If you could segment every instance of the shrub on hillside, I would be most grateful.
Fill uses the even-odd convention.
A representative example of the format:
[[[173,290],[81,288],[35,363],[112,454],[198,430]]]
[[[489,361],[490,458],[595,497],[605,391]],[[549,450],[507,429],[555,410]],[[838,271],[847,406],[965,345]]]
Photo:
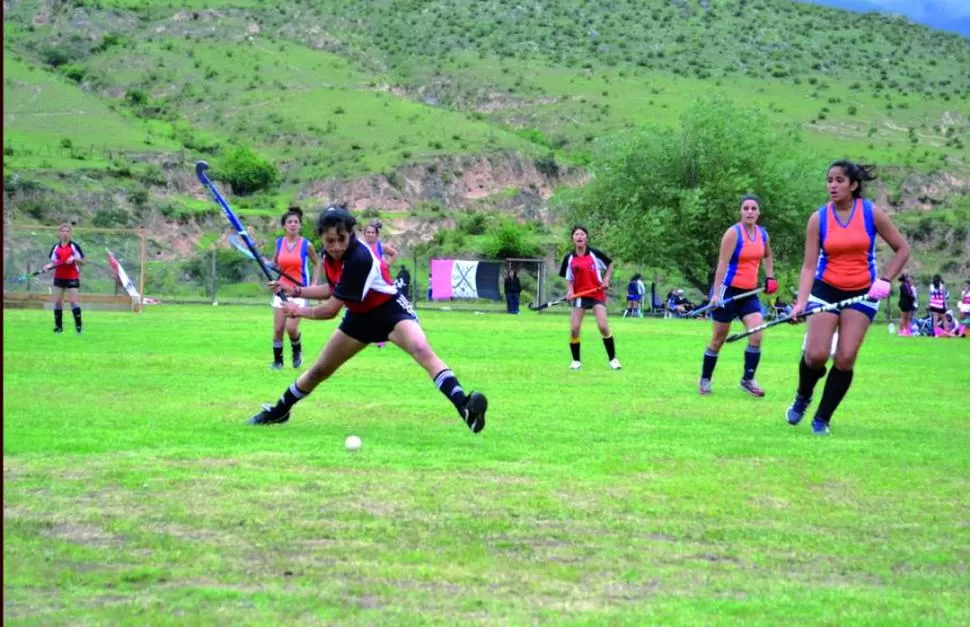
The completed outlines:
[[[268,189],[276,185],[279,179],[279,174],[275,165],[244,146],[237,146],[222,159],[217,166],[216,173],[217,177],[230,183],[235,193],[241,195],[249,195],[257,191]]]

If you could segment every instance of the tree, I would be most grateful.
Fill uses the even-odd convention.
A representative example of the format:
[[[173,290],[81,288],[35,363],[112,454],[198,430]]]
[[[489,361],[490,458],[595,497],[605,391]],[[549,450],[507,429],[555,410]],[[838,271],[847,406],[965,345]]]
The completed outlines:
[[[824,189],[825,162],[806,148],[796,128],[778,128],[756,111],[742,108],[720,97],[702,99],[683,114],[680,129],[654,128],[609,142],[593,162],[591,183],[557,200],[573,223],[585,224],[594,232],[596,243],[621,258],[649,266],[678,270],[691,285],[706,294],[713,281],[723,231],[738,218],[739,200],[744,193],[755,193],[762,201],[761,224],[767,228],[777,265],[800,266],[805,226],[810,211],[817,206]]]
[[[279,176],[275,165],[259,156],[244,146],[237,146],[223,159],[219,161],[215,175],[219,178],[228,181],[232,186],[233,192],[239,195],[248,195],[260,190],[270,188],[278,182]]]

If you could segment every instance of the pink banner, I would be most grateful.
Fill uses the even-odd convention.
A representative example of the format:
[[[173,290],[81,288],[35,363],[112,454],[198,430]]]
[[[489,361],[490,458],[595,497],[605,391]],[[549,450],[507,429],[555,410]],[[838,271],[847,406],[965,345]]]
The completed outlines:
[[[432,259],[430,269],[431,275],[430,279],[432,291],[432,300],[449,299],[452,297],[452,274],[454,261],[449,259]]]

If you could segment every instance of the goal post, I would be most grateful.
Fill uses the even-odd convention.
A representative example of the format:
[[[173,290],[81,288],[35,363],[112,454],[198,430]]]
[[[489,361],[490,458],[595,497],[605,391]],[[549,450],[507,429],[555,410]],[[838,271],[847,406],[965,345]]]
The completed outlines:
[[[516,270],[523,288],[524,292],[531,295],[531,301],[537,306],[544,301],[546,289],[545,258],[506,258],[502,260],[504,265],[502,276],[503,281],[508,274],[509,270]]]
[[[80,299],[83,307],[141,312],[145,303],[144,290],[146,258],[146,233],[143,228],[131,229],[72,226],[72,238],[82,249],[86,261],[81,270]],[[5,308],[30,308],[43,307],[52,300],[52,272],[38,272],[50,261],[50,250],[59,240],[59,226],[12,224],[5,227],[3,241],[3,284]],[[114,266],[115,261],[130,281],[128,285],[122,285]]]

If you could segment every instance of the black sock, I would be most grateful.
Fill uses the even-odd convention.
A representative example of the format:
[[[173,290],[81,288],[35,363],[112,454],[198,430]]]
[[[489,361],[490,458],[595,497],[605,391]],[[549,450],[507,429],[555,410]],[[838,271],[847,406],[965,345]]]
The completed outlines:
[[[603,339],[604,346],[606,350],[608,358],[611,362],[616,356],[615,345],[613,336],[612,336]]]
[[[78,306],[72,306],[72,312],[75,322],[76,328],[81,328],[82,326],[81,308]]]
[[[283,345],[282,341],[273,341],[273,347],[274,363],[283,363]]]
[[[433,379],[435,385],[453,404],[460,413],[468,397],[465,394],[453,372],[449,368],[439,372]]]
[[[577,340],[570,340],[570,350],[574,361],[580,361],[580,342]]]
[[[843,399],[852,382],[853,374],[853,370],[842,370],[837,367],[833,366],[828,375],[823,391],[822,397],[815,416],[815,420],[827,423],[830,421],[832,415]]]
[[[59,308],[54,308],[54,314],[55,328],[61,329],[63,325],[63,309]]]
[[[803,355],[799,365],[799,380],[797,393],[802,397],[806,399],[810,399],[817,383],[825,374],[826,370],[824,366],[819,369],[813,369],[808,366]]]
[[[293,405],[309,394],[303,391],[297,386],[296,381],[286,389],[272,409],[270,411],[273,416],[278,418],[283,416],[290,411]]]
[[[302,336],[298,336],[295,340],[291,338],[290,341],[291,349],[295,358],[300,355],[302,350],[301,339]]]
[[[718,358],[718,353],[708,347],[704,354],[701,378],[711,380]]]
[[[750,380],[754,378],[760,360],[761,354],[760,347],[749,346],[746,349],[744,355],[744,369],[743,380]]]

